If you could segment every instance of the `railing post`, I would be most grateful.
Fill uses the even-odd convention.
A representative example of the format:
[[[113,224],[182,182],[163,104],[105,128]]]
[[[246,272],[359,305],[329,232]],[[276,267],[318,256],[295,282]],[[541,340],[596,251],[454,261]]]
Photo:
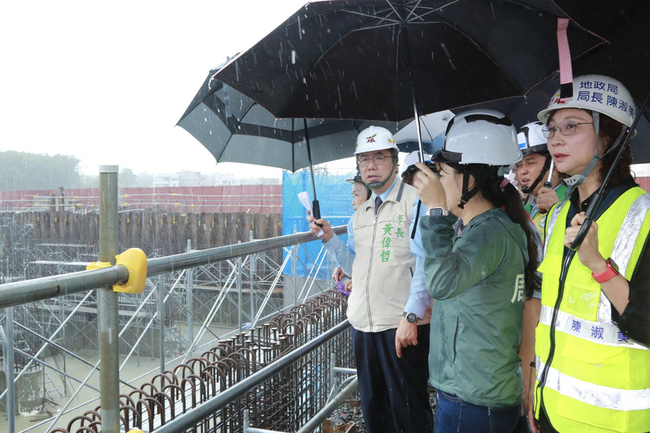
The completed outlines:
[[[297,297],[298,299],[298,293],[297,270],[297,258],[299,250],[299,246],[296,244],[291,247],[292,256],[291,254],[291,268],[293,284],[293,307],[298,305]],[[296,234],[298,229],[294,223],[294,228],[293,233]]]
[[[113,291],[111,287],[97,289],[100,351],[100,395],[102,421],[101,425],[103,433],[118,433],[120,428],[119,419],[119,393],[118,312],[118,294]],[[118,245],[118,213],[118,165],[105,165],[100,167],[100,208],[99,231],[99,261],[115,265]]]
[[[249,257],[249,292],[250,308],[250,312],[251,322],[253,322],[256,315],[255,312],[255,303],[254,288],[256,268],[256,262],[257,254],[252,252]],[[250,231],[249,242],[254,240],[253,230]]]
[[[165,292],[163,288],[164,287],[165,275],[160,275],[158,280],[157,293],[157,304],[159,327],[159,340],[160,362],[160,373],[164,373],[165,369],[165,347],[164,342],[165,338],[164,325],[165,318],[164,311],[165,313],[164,302]]]
[[[13,307],[6,308],[6,341],[4,341],[4,352],[6,355],[5,364],[5,368],[7,392],[5,397],[6,409],[8,420],[7,426],[8,428],[8,433],[15,433],[15,389],[14,374],[15,370],[14,353],[14,338],[13,315]]]
[[[240,333],[244,332],[243,331],[243,305],[242,282],[242,261],[241,256],[237,257],[236,281],[236,285],[238,296],[238,328]],[[238,244],[241,244],[241,241],[238,241]]]
[[[193,320],[194,316],[193,305],[193,278],[194,268],[188,268],[186,275],[186,293],[187,297],[188,319],[188,342],[190,342],[190,349],[189,357],[192,357],[193,353],[193,349],[194,345],[191,343],[193,340]],[[191,251],[191,241],[189,238],[187,241],[187,247],[186,251],[189,252]]]

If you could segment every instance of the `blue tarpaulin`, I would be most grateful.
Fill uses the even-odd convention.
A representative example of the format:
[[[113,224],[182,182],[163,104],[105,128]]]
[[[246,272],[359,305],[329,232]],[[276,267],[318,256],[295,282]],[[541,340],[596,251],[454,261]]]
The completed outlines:
[[[315,174],[316,191],[322,218],[327,220],[333,226],[346,225],[353,212],[352,203],[352,184],[345,180],[354,177],[354,171],[347,175]],[[299,193],[305,191],[309,193],[310,201],[314,199],[310,171],[300,171],[296,173],[285,171],[283,175],[283,235],[309,231],[309,224],[306,218],[307,212],[298,197]],[[296,274],[300,276],[306,276],[313,265],[322,246],[320,239],[315,241],[304,244],[299,249],[298,258],[305,266],[298,265]],[[328,279],[332,276],[326,275],[327,270],[324,266],[318,274],[319,278]],[[285,274],[292,275],[293,271],[288,266],[285,270]],[[346,235],[343,239],[347,239]]]

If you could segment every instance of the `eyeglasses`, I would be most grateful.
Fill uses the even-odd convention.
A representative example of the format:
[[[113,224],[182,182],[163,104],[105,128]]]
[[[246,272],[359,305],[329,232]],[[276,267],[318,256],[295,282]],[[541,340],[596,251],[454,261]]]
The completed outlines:
[[[553,138],[557,130],[559,130],[560,134],[564,136],[568,136],[574,134],[577,130],[577,125],[588,124],[593,124],[593,122],[578,122],[567,121],[559,123],[557,126],[545,126],[541,129],[545,138]]]
[[[391,159],[392,159],[392,156],[388,155],[379,154],[371,157],[362,157],[357,159],[357,163],[360,168],[364,168],[368,166],[371,160],[375,165],[382,165],[386,160]]]

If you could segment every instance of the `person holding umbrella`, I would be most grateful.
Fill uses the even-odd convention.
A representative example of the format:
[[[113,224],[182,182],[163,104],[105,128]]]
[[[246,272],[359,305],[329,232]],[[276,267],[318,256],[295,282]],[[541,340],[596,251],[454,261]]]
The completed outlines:
[[[571,176],[565,180],[571,189],[570,197],[550,210],[545,230],[545,257],[538,270],[543,274],[540,320],[536,332],[536,362],[538,382],[535,391],[535,415],[540,424],[530,426],[537,432],[648,432],[650,427],[650,251],[648,244],[650,229],[650,196],[635,183],[630,170],[632,159],[630,148],[621,146],[627,135],[636,133],[631,128],[637,109],[629,92],[622,83],[610,77],[599,75],[586,75],[572,79],[572,94],[562,96],[559,90],[538,117],[545,125],[548,147],[558,170]],[[587,230],[585,236],[574,245],[583,224]]]
[[[431,160],[438,165],[433,170],[420,162],[414,182],[421,200],[429,208],[428,215],[421,218],[420,229],[424,250],[424,267],[427,288],[434,300],[429,361],[430,384],[437,389],[435,433],[513,432],[520,418],[523,398],[523,386],[521,360],[518,354],[522,335],[524,298],[540,285],[535,271],[537,260],[536,232],[523,207],[518,192],[505,176],[510,166],[522,157],[517,141],[515,128],[508,118],[495,110],[471,110],[457,115],[450,121],[442,150],[436,153]],[[462,218],[463,228],[458,236],[453,232],[457,217]]]
[[[545,216],[549,209],[563,198],[567,188],[562,182],[559,173],[552,163],[552,159],[547,149],[546,138],[542,130],[544,126],[541,122],[537,121],[523,125],[518,134],[518,142],[523,154],[522,160],[516,164],[517,176],[522,186],[522,192],[530,196],[524,207],[530,216],[541,235],[543,231]]]
[[[410,223],[414,215],[417,196],[414,188],[402,182],[398,176],[398,148],[392,134],[385,128],[370,126],[358,135],[355,153],[361,178],[372,191],[372,197],[361,205],[352,217],[352,230],[348,232],[347,245],[335,235],[327,221],[309,216],[311,232],[315,235],[322,229],[324,233],[321,239],[347,275],[352,275],[353,287],[348,302],[347,315],[352,327],[352,342],[356,363],[362,412],[368,433],[409,433],[432,432],[433,418],[427,387],[428,370],[427,359],[429,344],[429,318],[426,313],[430,300],[427,292],[417,299],[409,299],[416,260],[410,249]]]
[[[351,179],[347,179],[346,182],[352,183],[352,203],[353,211],[356,211],[360,205],[371,197],[371,191],[364,183],[359,174],[357,174]],[[345,296],[349,296],[352,286],[352,282],[349,278],[349,275],[345,274],[340,266],[337,266],[332,275],[333,280],[337,282],[338,291]],[[348,222],[348,232],[352,232],[352,217]]]

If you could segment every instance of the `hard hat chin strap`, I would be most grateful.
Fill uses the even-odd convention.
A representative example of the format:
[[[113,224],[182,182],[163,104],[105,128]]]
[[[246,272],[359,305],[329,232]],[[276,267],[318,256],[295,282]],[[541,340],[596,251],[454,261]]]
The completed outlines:
[[[552,159],[550,152],[546,157],[544,165],[540,173],[532,185],[528,187],[524,186],[521,190],[526,194],[531,193],[544,178],[548,170],[549,170]]]
[[[394,161],[393,165],[389,174],[383,181],[367,183],[364,182],[367,187],[372,190],[382,188],[390,179],[395,171],[397,165],[397,161],[395,158]]]
[[[464,170],[463,175],[463,181],[462,192],[460,202],[458,206],[460,209],[464,209],[464,205],[478,192],[478,186],[474,186],[473,190],[469,190],[469,184],[470,174]]]

